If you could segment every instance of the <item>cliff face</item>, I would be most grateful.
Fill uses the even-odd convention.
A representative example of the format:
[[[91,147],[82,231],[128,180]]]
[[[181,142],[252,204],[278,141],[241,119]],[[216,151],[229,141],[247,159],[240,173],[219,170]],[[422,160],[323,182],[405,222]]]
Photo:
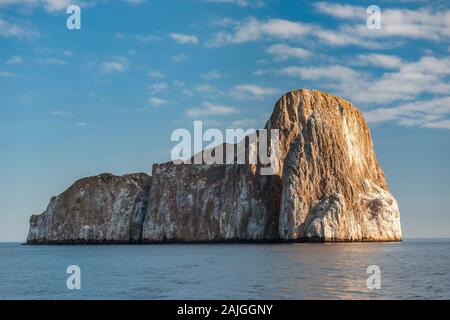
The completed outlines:
[[[147,212],[143,227],[143,241],[147,242],[172,240],[179,241],[214,241],[237,240],[269,240],[278,238],[278,209],[279,199],[273,198],[277,196],[271,183],[272,177],[258,175],[254,170],[254,166],[248,165],[195,165],[166,163],[159,165],[154,165],[152,189]]]
[[[274,175],[260,175],[261,164],[200,165],[167,163],[153,165],[152,178],[144,174],[122,176],[102,175],[80,180],[58,197],[52,199],[47,209],[41,216],[32,215],[28,242],[139,242],[190,241],[258,241],[280,240],[293,241],[393,241],[401,239],[400,217],[396,201],[389,192],[384,175],[377,162],[368,127],[360,112],[347,100],[314,90],[297,90],[285,94],[279,99],[265,129],[279,129],[279,146]],[[246,146],[246,155],[255,150]]]
[[[114,176],[110,174],[104,174],[79,180],[60,195],[52,198],[45,212],[40,215],[33,215],[30,219],[30,228],[27,240],[28,243],[79,242],[93,243],[114,242],[137,242],[141,241],[142,225],[151,187],[151,177],[143,173],[120,176]]]
[[[396,201],[389,192],[384,175],[376,160],[369,129],[361,113],[349,102],[341,98],[313,90],[300,90],[287,93],[278,101],[266,128],[279,128],[281,133],[280,145],[280,171],[282,186],[280,207],[279,236],[284,239],[319,239],[327,241],[401,240],[401,232],[399,212]]]

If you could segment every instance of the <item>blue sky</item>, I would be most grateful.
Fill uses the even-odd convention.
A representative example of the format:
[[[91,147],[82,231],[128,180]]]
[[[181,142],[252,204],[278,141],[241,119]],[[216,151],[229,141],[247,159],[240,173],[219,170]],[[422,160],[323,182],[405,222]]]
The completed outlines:
[[[194,120],[203,120],[207,126],[221,128],[262,128],[280,94],[293,89],[306,88],[323,90],[347,98],[361,109],[369,122],[378,158],[400,207],[404,237],[450,237],[450,6],[444,1],[415,1],[343,2],[215,0],[177,1],[137,0],[124,1],[0,0],[0,241],[24,241],[27,232],[29,215],[44,211],[51,196],[59,194],[78,178],[105,172],[120,174],[143,171],[150,174],[152,163],[170,160],[170,133],[177,128],[192,129]],[[71,2],[81,6],[81,30],[67,30],[65,9]],[[368,30],[366,7],[373,4],[381,7],[381,30]]]

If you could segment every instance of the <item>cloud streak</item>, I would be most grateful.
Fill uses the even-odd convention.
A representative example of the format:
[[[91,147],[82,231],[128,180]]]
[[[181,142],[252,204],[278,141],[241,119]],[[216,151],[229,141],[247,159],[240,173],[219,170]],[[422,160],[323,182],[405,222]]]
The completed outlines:
[[[127,62],[126,58],[122,57],[118,57],[118,58],[111,59],[106,61],[102,63],[100,68],[102,72],[107,73],[114,73],[118,72],[120,73],[125,71],[127,67]]]
[[[403,126],[417,126],[440,129],[450,129],[450,119],[447,118],[450,116],[450,96],[428,100],[422,100],[409,103],[390,108],[379,108],[365,112],[366,120],[371,123],[380,123],[390,121],[397,123]]]
[[[316,67],[305,67],[293,66],[284,68],[278,71],[280,74],[311,81],[325,85],[331,89],[355,102],[371,104],[371,105],[378,104],[412,100],[423,94],[438,94],[442,95],[450,92],[450,85],[446,79],[450,74],[450,58],[438,58],[431,56],[425,56],[414,62],[404,62],[393,60],[381,60],[386,66],[386,62],[389,66],[396,64],[397,70],[383,72],[380,76],[356,70],[346,66],[338,65],[327,65]],[[376,63],[380,63],[378,56]]]
[[[226,4],[239,6],[240,7],[263,7],[264,5],[264,1],[252,0],[205,0],[205,2],[214,3]]]
[[[0,38],[14,38],[20,40],[29,40],[37,37],[41,34],[37,30],[28,26],[22,25],[15,23],[10,22],[4,19],[0,18]]]
[[[8,59],[5,63],[9,65],[13,65],[22,64],[24,61],[23,57],[19,56],[12,56],[12,57]]]
[[[271,39],[286,40],[297,42],[306,39],[319,42],[330,46],[356,46],[371,49],[384,49],[403,45],[405,42],[398,42],[399,38],[405,39],[424,40],[438,42],[448,41],[450,37],[450,10],[436,10],[428,8],[420,8],[416,10],[404,9],[383,9],[381,13],[381,30],[369,30],[366,25],[367,13],[365,7],[324,2],[319,2],[312,5],[316,12],[335,18],[343,23],[332,29],[315,24],[284,19],[277,19],[259,20],[253,17],[238,21],[225,20],[233,23],[223,24],[224,18],[215,25],[226,27],[231,27],[231,30],[225,30],[215,33],[210,45],[214,47],[230,44],[240,44],[248,42]]]
[[[436,41],[442,41],[450,38],[450,10],[434,10],[430,8],[420,8],[416,10],[404,9],[395,9],[389,8],[381,10],[381,29],[373,32],[366,27],[365,22],[368,15],[367,14],[364,7],[324,2],[318,2],[313,5],[316,11],[335,18],[349,20],[353,21],[353,25],[348,24],[340,29],[361,39],[395,37],[403,37],[415,39],[420,39]]]
[[[148,101],[151,105],[156,106],[161,106],[165,105],[169,103],[169,101],[167,101],[167,100],[155,97],[150,97]]]
[[[242,99],[255,98],[257,99],[265,97],[263,96],[268,96],[273,95],[279,92],[279,90],[275,88],[270,87],[266,87],[253,84],[241,84],[233,87],[232,91],[232,95],[233,95],[237,98]]]
[[[267,52],[273,56],[274,56],[275,60],[282,61],[290,59],[288,58],[306,59],[310,57],[311,57],[311,52],[308,50],[298,47],[293,47],[288,45],[282,44],[275,44],[277,45],[273,45],[267,49]]]
[[[403,62],[401,58],[397,56],[392,55],[378,54],[361,54],[356,57],[359,62],[363,64],[388,69],[399,69],[403,64]]]
[[[272,19],[260,21],[252,17],[236,24],[232,32],[220,32],[216,33],[212,42],[211,46],[218,46],[226,44],[239,44],[247,42],[259,40],[264,37],[268,37],[280,39],[301,38],[313,31],[314,26],[310,24],[300,22],[296,22],[283,19]]]
[[[240,112],[238,110],[232,107],[225,106],[223,105],[215,104],[208,102],[203,102],[201,106],[202,107],[192,108],[188,109],[185,114],[188,118],[192,118],[208,116],[212,116],[227,115],[236,113]]]
[[[199,42],[198,38],[194,35],[190,35],[177,33],[172,33],[168,36],[178,43],[183,44],[195,44],[199,43]]]

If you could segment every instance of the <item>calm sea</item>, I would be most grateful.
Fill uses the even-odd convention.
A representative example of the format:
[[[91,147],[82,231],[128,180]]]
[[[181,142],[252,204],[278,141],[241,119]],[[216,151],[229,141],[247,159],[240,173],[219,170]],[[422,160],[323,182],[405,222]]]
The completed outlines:
[[[0,243],[0,299],[317,299],[450,299],[450,240],[406,240],[401,243],[296,244],[243,244],[151,245],[28,246],[15,243]],[[66,286],[67,277],[66,270],[69,265],[78,265],[81,270],[81,290],[69,290]],[[369,276],[366,272],[369,265],[377,265],[380,269],[381,289],[368,290],[366,282]]]

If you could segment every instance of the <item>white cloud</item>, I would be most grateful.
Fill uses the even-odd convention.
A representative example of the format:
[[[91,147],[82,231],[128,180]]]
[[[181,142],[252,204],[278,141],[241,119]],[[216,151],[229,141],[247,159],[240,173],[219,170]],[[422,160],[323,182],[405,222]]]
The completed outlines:
[[[422,126],[425,127],[429,128],[444,129],[450,129],[450,120],[442,120],[440,121],[428,122],[423,124]]]
[[[36,2],[38,0],[0,0],[0,7],[4,7],[12,5],[21,4],[19,3],[26,4],[32,4]]]
[[[177,33],[171,33],[170,36],[172,39],[179,43],[184,44],[196,44],[199,42],[198,38],[194,35],[189,35]]]
[[[361,63],[379,67],[390,69],[397,69],[401,67],[403,63],[402,59],[400,57],[391,55],[377,54],[362,54],[357,56],[357,60]]]
[[[164,99],[154,97],[150,97],[152,98],[148,98],[150,99],[148,100],[151,105],[156,106],[160,106],[165,105],[169,103],[170,102]]]
[[[15,38],[21,40],[27,39],[31,39],[36,37],[39,36],[39,31],[31,27],[9,22],[1,18],[0,19],[0,37],[5,38]]]
[[[215,104],[213,104],[208,102],[204,102],[201,107],[195,108],[191,108],[186,111],[186,116],[190,118],[209,116],[224,115],[236,113],[240,112],[236,109],[231,107]]]
[[[175,79],[172,81],[173,85],[174,85],[178,87],[184,87],[185,85],[185,83],[177,79]]]
[[[308,50],[302,48],[289,46],[290,45],[279,44],[275,44],[277,45],[273,45],[267,49],[267,52],[275,57],[276,60],[286,60],[290,58],[294,58],[303,59],[309,58],[311,56],[311,52]]]
[[[106,72],[122,72],[126,69],[125,68],[124,64],[121,63],[116,61],[107,61],[109,62],[104,62],[102,65],[102,70]]]
[[[240,84],[242,85],[237,85],[233,87],[232,93],[235,97],[242,98],[261,98],[268,95],[272,95],[279,92],[279,90],[274,88],[261,86],[252,84]]]
[[[101,71],[106,72],[104,73],[123,72],[126,70],[127,66],[127,60],[123,57],[119,57],[106,61],[101,64]]]
[[[450,129],[450,121],[448,118],[450,115],[450,96],[446,96],[446,97],[417,101],[390,108],[379,108],[365,112],[365,117],[369,123],[377,123],[389,121],[394,121],[401,125],[408,126],[419,126],[431,128]]]
[[[366,10],[362,7],[358,7],[350,5],[342,4],[338,4],[326,2],[317,2],[312,5],[317,11],[337,18],[344,19],[366,19],[367,17]]]
[[[16,74],[11,72],[4,71],[0,71],[0,77],[10,78],[11,77],[16,77]]]
[[[64,11],[69,5],[74,4],[78,5],[81,7],[87,7],[95,5],[96,1],[67,0],[0,0],[0,7],[5,7],[15,5],[20,5],[21,7],[34,8],[43,8],[48,12],[52,13],[60,11]]]
[[[135,34],[137,35],[132,35],[132,38],[142,43],[155,42],[160,40],[162,39],[158,36],[154,35],[145,35]]]
[[[177,87],[180,90],[183,95],[191,97],[192,96],[194,96],[194,94],[192,90],[186,88],[186,87],[185,83],[179,80],[176,79],[172,81],[173,86]]]
[[[209,46],[215,47],[226,44],[239,44],[268,38],[299,41],[308,38],[317,38],[324,43],[335,46],[354,45],[369,48],[382,48],[386,46],[375,41],[367,40],[362,41],[360,36],[351,31],[343,30],[338,31],[325,29],[317,25],[297,21],[293,21],[282,19],[271,19],[264,21],[260,21],[252,17],[233,24],[233,31],[222,31],[215,34]]]
[[[213,70],[211,71],[201,75],[202,78],[206,80],[214,80],[219,79],[223,76],[222,75],[219,71],[215,70]]]
[[[356,101],[381,103],[412,100],[421,94],[425,93],[432,94],[447,94],[450,90],[450,85],[446,79],[450,74],[450,58],[444,58],[440,59],[430,56],[425,56],[416,62],[404,63],[396,72],[385,72],[380,78],[361,81],[359,83],[355,82],[353,90],[359,90],[355,93],[347,92],[347,94],[352,95]]]
[[[185,96],[189,96],[190,97],[194,96],[194,94],[191,90],[187,89],[183,89],[182,92]]]
[[[269,38],[296,41],[307,39],[312,42],[311,38],[316,38],[325,43],[334,46],[355,45],[368,48],[384,48],[386,45],[373,40],[364,39],[364,42],[361,35],[357,34],[352,30],[333,30],[325,29],[318,25],[297,21],[292,21],[284,19],[272,19],[261,21],[252,17],[242,21],[238,21],[231,24],[233,31],[220,31],[215,34],[209,46],[215,47],[226,44],[239,44]]]
[[[271,19],[264,21],[259,21],[254,18],[249,18],[238,24],[234,28],[233,32],[222,32],[216,33],[211,44],[212,46],[216,46],[229,43],[230,44],[238,44],[258,40],[264,37],[268,37],[284,39],[288,39],[295,38],[299,39],[304,36],[313,31],[314,27],[312,25],[300,22],[295,22],[282,19]]]
[[[401,46],[409,39],[422,39],[440,42],[447,41],[450,37],[450,10],[439,10],[427,8],[420,8],[416,10],[400,9],[382,9],[381,30],[369,30],[366,25],[366,20],[368,16],[364,7],[323,2],[319,2],[312,5],[319,12],[340,19],[345,22],[330,30],[318,25],[303,22],[280,19],[258,20],[252,17],[244,20],[226,24],[218,24],[223,27],[232,27],[231,30],[221,31],[215,34],[209,46],[217,46],[227,44],[237,44],[269,38],[276,39],[288,39],[293,42],[306,39],[310,42],[316,39],[325,44],[333,46],[346,46],[350,45],[373,49],[383,49]]]
[[[154,94],[162,92],[168,89],[168,85],[164,82],[159,82],[161,83],[156,83],[149,86],[148,87],[150,93]]]
[[[158,71],[153,71],[155,70],[148,72],[148,76],[151,78],[163,78],[164,76],[165,75]]]
[[[9,65],[15,65],[20,64],[24,62],[24,59],[20,56],[12,56],[12,57],[8,59],[5,63]]]
[[[201,84],[194,87],[195,92],[196,91],[202,93],[214,95],[218,95],[223,94],[223,92],[214,86],[209,84]]]
[[[257,120],[259,119],[251,118],[243,118],[245,119],[240,119],[232,121],[230,124],[230,128],[250,128],[255,127],[258,123],[262,123],[262,121]]]
[[[430,56],[426,56],[415,62],[404,62],[399,68],[394,71],[387,71],[379,75],[357,71],[348,67],[337,65],[330,65],[315,67],[300,67],[294,66],[285,68],[279,71],[279,73],[311,81],[327,87],[334,92],[348,98],[353,102],[362,103],[366,103],[372,106],[379,104],[413,100],[421,94],[447,94],[450,90],[450,85],[447,80],[450,73],[450,58],[444,58],[440,59]]]
[[[260,7],[264,6],[264,1],[252,0],[204,0],[207,2],[214,3],[218,3],[236,5],[242,7]]]
[[[313,5],[318,12],[340,19],[345,19],[346,21],[353,20],[353,25],[347,25],[340,29],[346,33],[363,39],[387,37],[401,37],[439,41],[450,38],[450,10],[434,10],[430,8],[420,8],[416,10],[391,8],[386,9],[382,8],[381,15],[381,29],[374,32],[368,29],[365,22],[368,16],[364,7],[348,5],[336,4],[325,2],[320,2]]]
[[[71,0],[42,0],[44,1],[40,1],[44,6],[47,11],[52,12],[57,11],[64,10],[70,5],[73,3]]]
[[[140,5],[141,4],[145,2],[145,0],[122,0],[134,6]]]
[[[70,113],[59,110],[52,110],[50,113],[51,116],[60,117],[69,117],[73,115]]]
[[[54,58],[47,58],[42,61],[45,64],[54,65],[58,65],[62,66],[67,64],[67,62],[63,60]]]
[[[137,41],[144,44],[147,43],[160,41],[162,39],[159,36],[150,34],[145,35],[139,34],[129,34],[118,32],[116,32],[113,36],[117,39],[126,40],[130,40],[129,39]]]
[[[350,68],[337,65],[329,65],[322,67],[297,67],[293,66],[284,68],[279,71],[280,74],[291,76],[299,77],[303,79],[312,80],[322,80],[343,81],[356,80],[359,76],[357,72]]]
[[[177,54],[179,55],[172,56],[172,59],[171,57],[172,62],[176,63],[180,63],[185,61],[186,59],[187,61],[188,56],[184,54]]]
[[[217,27],[223,27],[236,26],[240,24],[240,22],[239,21],[229,17],[224,17],[226,18],[221,18],[214,21],[213,20],[213,25]]]
[[[353,29],[349,28],[343,28],[336,30],[332,30],[317,28],[313,34],[316,37],[322,42],[328,45],[333,46],[345,46],[352,45],[370,49],[384,49],[398,44],[383,43],[379,41],[365,39],[360,35],[355,33]]]
[[[257,71],[256,69],[253,73],[253,75],[257,76],[261,76],[267,73],[267,70],[259,69]]]

